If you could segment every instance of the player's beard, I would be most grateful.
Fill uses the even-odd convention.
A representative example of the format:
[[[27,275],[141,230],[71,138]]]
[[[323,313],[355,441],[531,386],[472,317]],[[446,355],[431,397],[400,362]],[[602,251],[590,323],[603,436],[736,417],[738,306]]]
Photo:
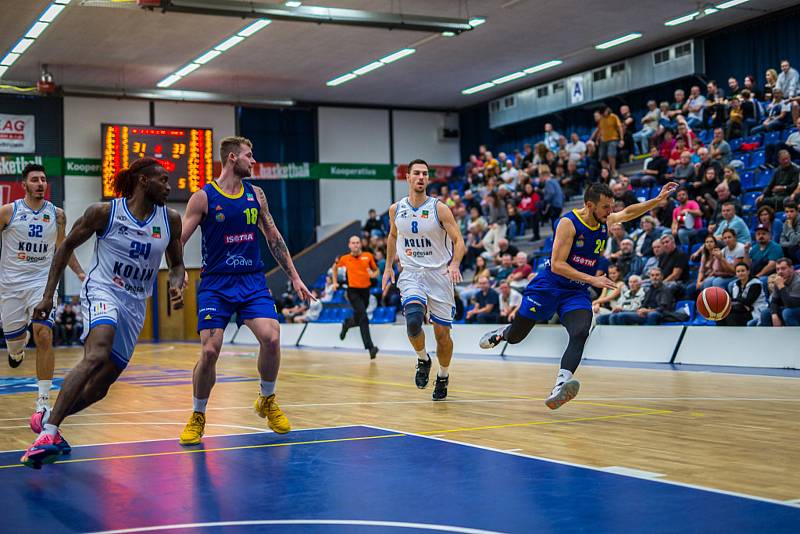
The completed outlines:
[[[248,164],[241,164],[237,161],[235,165],[233,170],[235,175],[240,178],[249,178],[251,175],[251,170]]]
[[[28,196],[35,200],[40,200],[45,198],[46,192],[46,187],[40,192],[37,187],[30,186],[25,182],[24,187],[27,196]]]
[[[154,186],[152,182],[149,182],[145,193],[145,197],[156,206],[161,207],[165,205],[167,196],[162,195],[159,186]]]

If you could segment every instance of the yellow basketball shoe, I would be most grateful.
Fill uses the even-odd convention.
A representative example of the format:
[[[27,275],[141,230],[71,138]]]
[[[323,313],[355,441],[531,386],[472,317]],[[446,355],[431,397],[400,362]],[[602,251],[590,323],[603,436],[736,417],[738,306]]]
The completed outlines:
[[[192,413],[189,421],[179,437],[179,443],[182,445],[194,445],[199,444],[204,433],[205,423],[205,414],[200,412],[195,412]]]
[[[275,400],[275,394],[268,396],[259,395],[254,404],[254,408],[257,415],[262,418],[266,418],[270,429],[277,433],[281,434],[288,433],[291,429],[290,423],[285,415],[280,408]]]

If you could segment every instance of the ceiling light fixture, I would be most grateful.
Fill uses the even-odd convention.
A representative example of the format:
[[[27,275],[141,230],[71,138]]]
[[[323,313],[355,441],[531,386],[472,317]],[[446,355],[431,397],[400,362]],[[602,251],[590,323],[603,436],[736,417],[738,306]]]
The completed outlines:
[[[730,0],[716,5],[708,4],[700,8],[702,11],[699,10],[665,22],[664,26],[675,26],[693,21],[702,17],[716,13],[720,11],[748,2],[750,0]]]
[[[717,8],[721,10],[727,9],[747,2],[750,0],[730,0],[717,5],[716,6]]]
[[[326,85],[330,87],[334,87],[385,66],[417,52],[412,48],[405,48],[370,63],[343,75],[328,81]]]
[[[32,45],[60,14],[70,2],[72,0],[55,0],[47,5],[47,6],[28,29],[22,38],[20,38],[3,58],[0,62],[0,78],[4,75],[10,66],[15,63],[24,52]]]
[[[597,45],[594,47],[599,50],[603,50],[617,46],[631,41],[642,37],[642,33],[635,32],[611,40]]]
[[[699,15],[699,11],[695,11],[695,12],[664,22],[664,26],[675,26],[692,21]]]
[[[287,7],[294,8],[299,7],[303,4],[302,3],[301,1],[291,0],[287,1],[283,4]]]
[[[226,39],[214,47],[210,50],[205,52],[186,65],[164,78],[155,85],[160,88],[167,88],[204,65],[245,40],[273,22],[268,19],[259,19],[242,29],[234,35]]]
[[[485,23],[487,19],[480,17],[474,17],[469,20],[468,23],[472,28],[475,28]]]
[[[441,34],[444,37],[452,37],[456,35],[454,32],[448,31],[446,31]]]
[[[541,64],[508,74],[497,78],[489,82],[487,82],[462,90],[461,93],[465,95],[469,95],[492,88],[505,83],[522,78],[528,75],[536,73],[562,64],[563,60],[551,60]]]

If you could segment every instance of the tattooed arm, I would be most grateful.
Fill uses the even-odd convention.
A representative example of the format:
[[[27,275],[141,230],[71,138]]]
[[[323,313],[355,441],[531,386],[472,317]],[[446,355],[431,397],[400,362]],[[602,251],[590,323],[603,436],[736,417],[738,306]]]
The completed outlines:
[[[269,209],[266,196],[260,187],[252,186],[255,192],[260,206],[259,221],[258,223],[261,230],[266,239],[270,251],[278,264],[287,275],[291,281],[294,288],[300,298],[306,300],[313,298],[310,292],[301,279],[295,267],[290,254],[283,238],[274,221]]]
[[[61,246],[66,236],[66,218],[64,210],[60,208],[56,208],[57,235],[56,242],[56,249]],[[73,272],[77,275],[82,283],[86,277],[85,273],[75,255],[73,251],[68,261],[68,265]]]

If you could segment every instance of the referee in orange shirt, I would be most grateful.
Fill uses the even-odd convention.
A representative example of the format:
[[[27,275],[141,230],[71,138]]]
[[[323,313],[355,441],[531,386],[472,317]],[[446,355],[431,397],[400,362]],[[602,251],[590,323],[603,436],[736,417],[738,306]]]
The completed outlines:
[[[350,252],[338,258],[335,267],[335,276],[341,267],[346,268],[347,284],[346,296],[354,311],[354,315],[343,322],[339,339],[344,340],[348,330],[355,325],[359,326],[364,347],[369,351],[370,359],[375,359],[378,349],[372,342],[369,329],[369,322],[367,314],[367,308],[369,304],[371,281],[379,276],[379,270],[372,254],[363,251],[360,237],[354,235],[349,240],[348,244]],[[338,276],[333,277],[334,290],[338,289]]]

